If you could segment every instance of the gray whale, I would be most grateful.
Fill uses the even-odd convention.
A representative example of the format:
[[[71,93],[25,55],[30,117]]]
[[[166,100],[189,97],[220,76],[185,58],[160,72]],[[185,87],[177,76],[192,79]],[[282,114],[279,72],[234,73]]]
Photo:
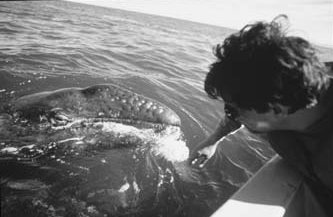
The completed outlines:
[[[111,84],[105,84],[82,88],[68,88],[54,91],[38,93],[19,98],[9,103],[0,113],[0,164],[2,213],[6,216],[36,216],[109,216],[154,215],[165,212],[165,206],[159,204],[161,194],[169,200],[174,198],[174,206],[178,206],[181,196],[166,192],[177,192],[174,188],[178,175],[171,161],[181,161],[186,159],[188,152],[180,126],[180,119],[176,113],[166,106],[156,101]]]

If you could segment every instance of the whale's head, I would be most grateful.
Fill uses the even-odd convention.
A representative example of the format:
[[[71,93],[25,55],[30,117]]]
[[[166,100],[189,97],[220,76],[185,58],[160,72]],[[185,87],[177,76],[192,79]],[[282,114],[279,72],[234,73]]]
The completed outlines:
[[[59,112],[68,113],[68,116],[86,118],[108,118],[117,121],[126,120],[136,122],[134,121],[139,121],[151,123],[180,126],[180,118],[175,112],[166,106],[156,101],[114,85],[108,85],[97,85],[85,88],[72,88],[62,89],[55,91],[38,93],[22,97],[15,101],[13,105],[15,111],[18,112],[21,117],[38,120],[42,115],[51,115],[54,113]]]
[[[26,204],[28,211],[51,212],[38,206],[49,207],[53,207],[54,212],[68,212],[75,208],[75,215],[120,215],[152,209],[158,207],[156,201],[161,192],[173,186],[178,174],[174,167],[174,163],[186,160],[188,156],[188,149],[184,140],[179,116],[172,110],[166,106],[158,102],[114,85],[98,85],[86,88],[70,88],[49,92],[38,93],[22,97],[12,102],[7,112],[0,114],[0,157],[2,162],[1,171],[5,171],[1,176],[6,178],[4,184],[6,191],[10,196],[6,203],[19,209],[22,204]],[[24,191],[27,196],[18,200],[19,195]],[[179,199],[177,195],[169,195],[165,197],[175,197]],[[40,201],[37,207],[34,201]]]

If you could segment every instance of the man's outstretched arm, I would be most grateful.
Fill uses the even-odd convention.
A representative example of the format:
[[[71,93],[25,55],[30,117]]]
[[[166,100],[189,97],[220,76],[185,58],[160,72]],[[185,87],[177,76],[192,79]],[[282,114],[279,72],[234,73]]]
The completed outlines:
[[[241,125],[240,123],[225,116],[220,122],[215,131],[206,139],[202,142],[197,145],[191,152],[190,154],[189,161],[191,165],[195,165],[201,168],[205,165],[208,160],[213,156],[216,150],[218,144],[217,142],[221,139],[229,134],[234,132],[240,129]]]

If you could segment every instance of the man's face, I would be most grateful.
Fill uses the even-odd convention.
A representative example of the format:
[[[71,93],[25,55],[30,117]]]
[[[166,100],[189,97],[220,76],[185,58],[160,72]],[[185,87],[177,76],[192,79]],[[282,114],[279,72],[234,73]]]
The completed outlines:
[[[256,133],[264,133],[279,129],[283,126],[283,122],[287,116],[287,108],[285,107],[278,107],[282,110],[278,113],[274,112],[273,109],[272,109],[265,113],[259,113],[254,110],[249,110],[241,109],[236,106],[235,105],[230,103],[226,103],[225,106],[225,112],[228,117],[232,119],[234,119],[238,121],[246,127],[247,127],[249,131]]]

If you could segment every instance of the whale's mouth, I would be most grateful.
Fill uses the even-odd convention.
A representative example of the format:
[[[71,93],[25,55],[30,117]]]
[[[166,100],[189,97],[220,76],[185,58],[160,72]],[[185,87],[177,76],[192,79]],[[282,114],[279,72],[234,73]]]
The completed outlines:
[[[74,154],[83,151],[82,147],[89,149],[98,149],[100,145],[107,149],[122,148],[135,148],[140,146],[144,147],[148,144],[153,145],[150,149],[154,154],[170,161],[183,161],[187,159],[188,155],[188,149],[184,140],[182,131],[180,126],[174,125],[168,123],[137,119],[132,119],[120,117],[95,117],[79,116],[65,112],[61,109],[56,108],[47,114],[40,115],[38,121],[33,121],[20,117],[16,119],[9,115],[1,116],[2,122],[9,124],[7,127],[3,124],[4,129],[13,129],[9,126],[15,126],[12,131],[4,132],[0,133],[5,135],[5,140],[15,145],[16,140],[20,141],[20,145],[25,149],[30,146],[34,148],[29,151],[33,155],[43,154],[45,149],[49,149],[48,146],[54,146],[58,149],[71,150]],[[11,146],[5,145],[6,149],[0,150],[2,154],[10,150]],[[20,148],[12,148],[15,152],[19,152]],[[41,146],[46,146],[41,149],[31,150]],[[35,136],[28,135],[27,132],[35,133]]]
[[[78,128],[107,124],[113,124],[111,123],[125,125],[134,127],[138,129],[154,129],[155,131],[159,131],[164,129],[168,126],[172,126],[179,127],[179,126],[166,123],[154,122],[147,120],[132,119],[124,118],[101,117],[77,117],[71,118],[70,116],[64,115],[62,114],[52,118],[48,118],[48,124],[49,122],[51,128],[55,130],[58,130],[72,128]]]
[[[169,161],[183,161],[187,159],[189,154],[187,147],[182,134],[181,127],[163,123],[159,123],[148,121],[127,119],[113,118],[76,118],[73,120],[67,120],[67,122],[61,121],[57,124],[53,121],[52,129],[57,130],[64,130],[69,129],[79,131],[85,131],[84,128],[89,129],[105,136],[114,143],[118,143],[122,147],[127,147],[126,143],[130,140],[131,147],[133,143],[139,144],[148,143],[155,145],[151,149],[154,155],[160,156]],[[78,138],[66,139],[62,141],[78,140],[81,143],[84,137]]]

